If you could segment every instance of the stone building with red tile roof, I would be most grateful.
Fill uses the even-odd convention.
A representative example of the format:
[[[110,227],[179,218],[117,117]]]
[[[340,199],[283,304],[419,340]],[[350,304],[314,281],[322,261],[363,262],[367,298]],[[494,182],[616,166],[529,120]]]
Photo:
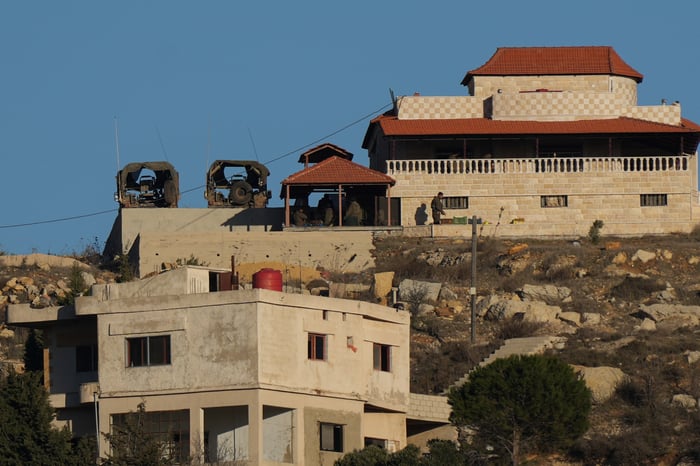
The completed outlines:
[[[609,46],[577,47],[500,47],[486,63],[466,73],[461,83],[468,88],[468,96],[404,96],[396,99],[394,109],[370,121],[363,143],[370,160],[370,168],[384,172],[396,180],[391,197],[399,199],[396,213],[402,226],[417,225],[418,213],[438,191],[443,191],[448,220],[459,223],[472,216],[483,218],[482,233],[503,236],[585,236],[595,219],[604,221],[603,234],[622,235],[661,234],[690,231],[700,219],[698,196],[697,148],[700,140],[700,126],[682,117],[680,103],[637,106],[637,87],[644,78]],[[455,225],[434,226],[436,233],[455,234]]]

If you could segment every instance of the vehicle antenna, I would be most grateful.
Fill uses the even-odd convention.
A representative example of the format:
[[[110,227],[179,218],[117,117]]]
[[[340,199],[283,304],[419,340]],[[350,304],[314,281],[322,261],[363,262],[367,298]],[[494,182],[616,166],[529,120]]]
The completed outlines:
[[[206,159],[206,164],[205,169],[209,169],[209,164],[211,149],[211,118],[208,118],[207,127],[207,138]]]
[[[116,155],[117,171],[121,170],[120,159],[119,145],[118,126],[118,120],[116,116],[114,116],[114,121],[115,141]]]
[[[170,162],[169,161],[165,147],[162,139],[161,134],[157,125],[155,127],[160,145],[166,161]]]
[[[248,128],[248,131],[251,142],[256,159],[256,161],[260,162],[256,148],[250,128]]]

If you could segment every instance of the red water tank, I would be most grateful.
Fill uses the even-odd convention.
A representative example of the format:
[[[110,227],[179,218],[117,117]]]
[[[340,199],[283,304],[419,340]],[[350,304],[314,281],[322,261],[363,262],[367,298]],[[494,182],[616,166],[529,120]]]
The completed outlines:
[[[281,271],[269,268],[264,268],[253,274],[253,288],[257,288],[283,292],[282,272]]]

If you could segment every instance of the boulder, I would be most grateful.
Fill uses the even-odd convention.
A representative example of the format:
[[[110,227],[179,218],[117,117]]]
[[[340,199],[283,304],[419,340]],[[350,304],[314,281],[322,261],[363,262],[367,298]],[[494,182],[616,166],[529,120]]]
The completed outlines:
[[[671,405],[687,409],[695,409],[697,406],[697,400],[693,396],[686,394],[673,394],[671,401]]]
[[[14,338],[15,334],[15,333],[12,329],[8,328],[3,325],[0,329],[0,339],[10,339]]]
[[[686,351],[684,354],[689,364],[693,364],[699,361],[700,361],[700,351]]]
[[[581,322],[581,314],[577,312],[560,312],[558,318],[563,322],[571,324],[575,326],[579,326]]]
[[[639,261],[643,263],[646,263],[656,258],[656,254],[657,253],[648,251],[642,250],[638,250],[632,257],[632,262]]]
[[[557,306],[551,306],[542,302],[526,302],[511,300],[502,300],[489,307],[485,314],[486,320],[499,320],[511,318],[517,315],[521,315],[524,321],[535,322],[550,323],[557,322],[557,317],[562,310]]]
[[[442,284],[438,283],[408,279],[403,279],[399,285],[399,299],[402,301],[412,302],[418,300],[422,302],[430,301],[434,302],[438,301]]]
[[[648,305],[641,304],[640,309],[634,316],[643,319],[647,318],[651,319],[656,323],[656,327],[660,329],[674,330],[679,328],[688,327],[695,327],[700,325],[700,306],[673,304],[666,304],[659,303]]]
[[[589,367],[576,365],[572,365],[574,371],[580,373],[587,386],[591,390],[593,403],[602,403],[609,399],[615,392],[618,387],[629,378],[622,370],[617,368],[604,366],[596,367]]]
[[[518,295],[525,301],[561,302],[570,297],[571,295],[571,290],[566,287],[558,287],[554,285],[524,285],[521,290],[518,291]]]
[[[620,251],[614,256],[612,260],[612,264],[618,265],[622,265],[626,263],[628,259],[627,255],[624,251]]]
[[[601,315],[598,313],[582,313],[581,316],[581,323],[586,326],[590,326],[599,325],[601,321]]]
[[[18,277],[17,281],[24,286],[27,287],[34,285],[34,280],[32,277],[26,276],[24,276],[19,278]]]
[[[457,294],[447,287],[443,286],[440,291],[439,295],[439,299],[442,300],[457,300],[458,298]]]
[[[655,331],[657,327],[656,328],[656,323],[655,321],[651,319],[646,318],[642,320],[642,321],[635,329],[643,331]]]

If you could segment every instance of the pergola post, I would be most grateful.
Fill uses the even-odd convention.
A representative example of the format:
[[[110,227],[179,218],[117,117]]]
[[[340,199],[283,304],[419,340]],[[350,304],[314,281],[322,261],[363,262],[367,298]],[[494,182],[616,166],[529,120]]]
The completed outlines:
[[[285,204],[285,227],[289,227],[290,225],[290,201],[289,203],[290,195],[290,185],[288,184],[286,185]]]

